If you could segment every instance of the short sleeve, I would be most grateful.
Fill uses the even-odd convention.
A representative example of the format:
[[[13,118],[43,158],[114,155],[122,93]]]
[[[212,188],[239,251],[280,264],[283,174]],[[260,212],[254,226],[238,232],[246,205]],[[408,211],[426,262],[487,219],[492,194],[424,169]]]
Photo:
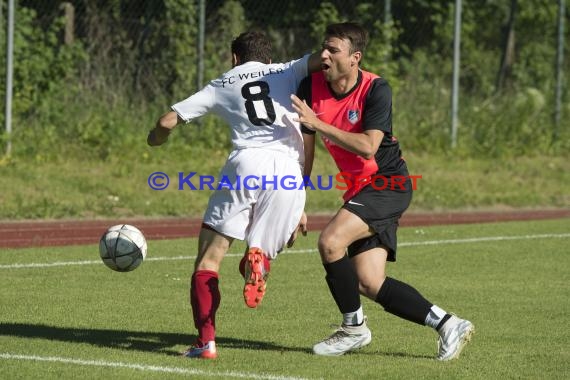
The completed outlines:
[[[378,78],[373,81],[366,97],[363,118],[363,130],[380,130],[386,133],[392,133],[392,94],[391,89],[387,81],[383,78]]]
[[[215,103],[215,86],[211,82],[201,90],[188,98],[171,106],[171,109],[177,113],[180,118],[187,122],[204,115],[212,109]]]

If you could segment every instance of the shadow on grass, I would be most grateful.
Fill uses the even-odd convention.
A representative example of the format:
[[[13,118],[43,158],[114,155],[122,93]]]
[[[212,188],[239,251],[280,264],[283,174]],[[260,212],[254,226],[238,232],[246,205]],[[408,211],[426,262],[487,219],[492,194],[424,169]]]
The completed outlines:
[[[435,360],[435,352],[433,356],[425,355],[411,354],[407,352],[390,352],[382,351],[370,352],[356,351],[357,353],[366,355],[381,356],[389,357],[394,358],[417,359],[424,359]]]
[[[79,343],[86,343],[101,347],[150,352],[157,352],[178,357],[181,353],[172,348],[178,345],[189,345],[195,341],[196,335],[155,332],[143,332],[131,331],[60,327],[36,324],[0,323],[0,336],[12,336],[26,338],[44,339],[64,342]],[[227,348],[261,350],[287,352],[300,352],[311,353],[310,348],[290,347],[276,345],[272,343],[231,338],[217,337],[216,341],[217,345]]]

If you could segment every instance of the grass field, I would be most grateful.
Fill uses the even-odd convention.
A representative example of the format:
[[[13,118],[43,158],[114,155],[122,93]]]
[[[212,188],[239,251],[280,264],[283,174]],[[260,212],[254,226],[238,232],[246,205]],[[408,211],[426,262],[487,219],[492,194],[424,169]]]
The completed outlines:
[[[201,217],[211,194],[211,190],[177,190],[178,173],[197,173],[192,182],[199,189],[198,177],[203,174],[217,177],[226,157],[227,152],[211,152],[204,161],[205,153],[183,158],[171,157],[172,147],[166,147],[151,152],[139,160],[120,160],[116,162],[63,160],[59,162],[34,162],[13,160],[4,164],[0,161],[0,220],[28,219],[101,218],[184,216],[196,216]],[[444,156],[420,156],[405,152],[411,175],[420,175],[410,211],[434,210],[439,211],[491,208],[570,208],[570,157],[521,157],[511,160],[480,158],[475,159]],[[307,213],[334,213],[341,203],[341,190],[307,190]],[[319,150],[312,177],[316,187],[318,175],[324,176],[323,184],[329,184],[328,176],[338,174],[334,164],[328,153]],[[157,170],[170,175],[171,185],[164,191],[153,191],[148,184],[148,177]]]
[[[194,338],[187,295],[196,242],[192,240],[150,241],[147,261],[132,273],[116,273],[106,268],[99,260],[96,246],[0,250],[0,378],[11,379],[97,379],[102,378],[123,379],[234,378],[257,379],[512,379],[569,379],[570,343],[569,263],[570,219],[559,220],[401,229],[398,263],[388,265],[390,275],[414,285],[429,299],[443,308],[470,319],[476,325],[476,333],[459,360],[446,363],[435,362],[436,334],[428,328],[409,323],[384,312],[378,305],[366,300],[364,306],[373,334],[373,343],[359,351],[335,359],[311,355],[310,346],[333,331],[330,325],[340,322],[339,315],[325,283],[323,270],[315,250],[316,232],[300,239],[295,247],[280,256],[273,266],[266,297],[259,309],[249,310],[241,299],[242,281],[237,270],[242,245],[235,245],[224,263],[221,274],[222,303],[217,317],[219,358],[215,361],[190,360],[177,356]]]

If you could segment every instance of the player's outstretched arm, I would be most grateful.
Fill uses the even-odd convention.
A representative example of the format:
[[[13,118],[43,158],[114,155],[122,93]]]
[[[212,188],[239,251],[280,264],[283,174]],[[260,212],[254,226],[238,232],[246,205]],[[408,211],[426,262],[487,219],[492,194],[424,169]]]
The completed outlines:
[[[303,169],[303,178],[310,177],[312,169],[314,157],[315,141],[315,134],[307,134],[303,133],[304,147],[305,157],[305,161]],[[291,236],[287,244],[288,248],[292,247],[297,237],[299,232],[301,232],[303,236],[307,236],[307,216],[304,211],[297,227]]]
[[[168,139],[168,137],[173,128],[183,121],[179,117],[176,112],[170,111],[160,117],[157,122],[155,128],[150,131],[147,138],[147,144],[151,146],[158,146],[164,144]]]
[[[302,133],[303,140],[304,144],[304,153],[305,157],[303,171],[303,177],[310,177],[312,170],[314,160],[315,144],[315,134]]]
[[[321,70],[321,51],[319,51],[311,54],[308,60],[308,73],[310,74]]]
[[[384,135],[382,131],[378,130],[369,130],[359,133],[347,132],[333,126],[322,121],[306,103],[295,95],[291,95],[293,108],[300,117],[292,120],[302,123],[307,128],[320,133],[334,143],[349,151],[359,155],[366,159],[371,159],[377,151]]]

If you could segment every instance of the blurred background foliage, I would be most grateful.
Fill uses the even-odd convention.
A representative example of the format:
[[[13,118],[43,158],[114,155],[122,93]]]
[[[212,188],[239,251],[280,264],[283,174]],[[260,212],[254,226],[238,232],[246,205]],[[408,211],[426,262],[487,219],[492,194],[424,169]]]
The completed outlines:
[[[394,93],[393,129],[407,152],[465,157],[516,157],[522,155],[567,155],[570,150],[570,101],[568,97],[570,58],[564,64],[564,88],[561,123],[556,127],[554,121],[558,3],[554,1],[536,0],[487,0],[463,2],[458,148],[450,150],[450,102],[453,48],[454,2],[447,0],[421,0],[391,1],[388,14],[385,1],[336,1],[294,0],[283,2],[248,0],[205,0],[204,81],[211,80],[230,68],[230,41],[241,32],[251,28],[261,29],[269,34],[274,44],[274,61],[290,60],[319,49],[326,24],[341,21],[358,21],[368,28],[371,39],[363,61],[363,68],[388,78]],[[110,161],[128,159],[152,161],[201,154],[223,155],[231,147],[226,127],[217,117],[209,116],[178,130],[163,153],[149,155],[145,141],[147,132],[170,105],[187,97],[197,90],[199,21],[198,1],[182,0],[16,0],[15,48],[14,53],[13,158],[38,162],[74,159]],[[5,95],[6,45],[2,42],[0,50],[0,97]],[[6,1],[1,1],[0,41],[6,41]],[[513,37],[511,49],[505,49],[509,30]],[[566,41],[570,40],[570,28],[566,28]]]

